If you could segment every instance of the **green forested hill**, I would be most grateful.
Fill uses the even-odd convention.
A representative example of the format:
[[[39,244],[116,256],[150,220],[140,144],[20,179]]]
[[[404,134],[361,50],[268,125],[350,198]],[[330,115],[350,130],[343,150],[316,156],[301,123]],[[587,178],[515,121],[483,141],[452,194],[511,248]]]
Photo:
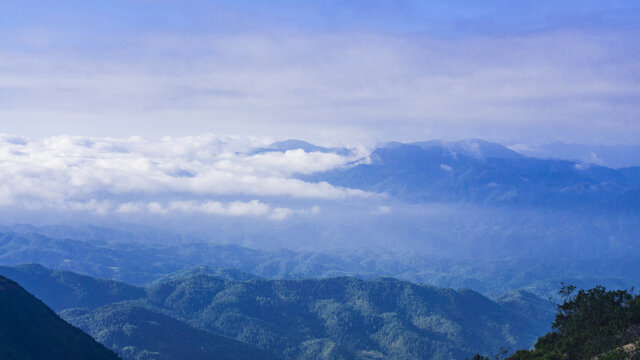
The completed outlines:
[[[56,360],[60,359],[95,360],[115,360],[119,358],[115,354],[77,328],[64,321],[42,302],[27,292],[15,282],[4,277],[0,276],[0,359],[23,360]]]
[[[235,269],[223,268],[217,268],[204,265],[199,265],[201,266],[190,267],[165,275],[152,282],[153,283],[161,283],[170,281],[184,279],[196,275],[203,274],[223,280],[236,281],[244,281],[258,279],[262,279],[262,277]]]
[[[418,285],[388,278],[367,281],[348,277],[314,280],[254,280],[243,282],[230,282],[203,275],[197,275],[186,279],[166,282],[148,287],[144,304],[186,321],[194,326],[251,343],[280,355],[287,359],[336,359],[367,358],[406,359],[459,359],[477,352],[489,352],[505,345],[516,347],[530,346],[537,336],[540,326],[535,320],[504,307],[471,290],[458,291]]]
[[[118,303],[93,310],[83,309],[71,309],[61,312],[62,317],[94,336],[96,340],[116,351],[125,359],[146,360],[170,360],[174,359],[207,360],[271,360],[277,358],[255,347],[232,339],[193,328],[184,323],[163,315],[132,304]]]
[[[83,294],[90,293],[97,298],[113,296],[111,289],[129,289],[118,293],[114,304],[97,308],[84,297],[72,297],[53,290],[61,287],[59,276],[42,276],[47,272],[36,266],[9,268],[18,271],[30,290],[42,294],[44,301],[68,305],[69,310],[61,312],[66,319],[87,331],[127,359],[139,360],[158,352],[167,359],[181,359],[170,354],[186,352],[185,346],[202,348],[205,336],[221,335],[249,344],[285,359],[463,359],[476,353],[491,353],[504,346],[514,349],[531,347],[536,338],[548,330],[550,308],[544,300],[525,292],[513,293],[495,302],[472,290],[454,290],[416,284],[391,278],[365,280],[349,277],[300,280],[278,280],[256,279],[235,282],[216,275],[217,271],[209,269],[190,269],[143,288],[117,283],[112,286],[98,286],[101,281],[70,273],[65,276],[64,288]],[[169,327],[179,329],[175,334],[165,329]]]

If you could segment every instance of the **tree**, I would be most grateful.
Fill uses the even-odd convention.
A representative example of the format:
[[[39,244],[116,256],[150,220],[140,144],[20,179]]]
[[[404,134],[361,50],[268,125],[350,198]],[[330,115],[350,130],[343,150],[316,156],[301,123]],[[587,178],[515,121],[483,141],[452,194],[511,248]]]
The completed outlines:
[[[553,360],[560,359],[573,360],[592,359],[597,356],[601,360],[627,359],[634,358],[630,354],[630,346],[626,350],[621,347],[636,340],[628,331],[632,325],[640,323],[640,299],[631,292],[624,290],[607,291],[604,287],[600,286],[587,290],[582,289],[577,291],[575,285],[564,285],[559,293],[563,302],[557,306],[557,312],[555,320],[552,325],[553,331],[538,339],[532,351],[518,351],[508,359],[513,360],[523,360],[536,359]]]

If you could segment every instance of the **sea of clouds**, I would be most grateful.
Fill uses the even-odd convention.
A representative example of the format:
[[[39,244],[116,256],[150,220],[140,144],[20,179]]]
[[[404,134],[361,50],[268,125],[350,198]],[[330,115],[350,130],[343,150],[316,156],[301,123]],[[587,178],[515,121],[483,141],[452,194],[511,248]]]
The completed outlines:
[[[153,140],[140,137],[118,138],[103,138],[72,136],[56,136],[36,139],[10,135],[0,135],[0,210],[78,212],[104,216],[112,214],[144,214],[159,216],[194,213],[215,216],[250,216],[281,220],[295,214],[316,214],[320,208],[314,204],[300,209],[277,205],[278,199],[305,200],[307,204],[314,201],[335,201],[373,196],[363,191],[332,186],[325,182],[314,183],[297,179],[296,175],[331,170],[360,158],[363,154],[344,155],[327,152],[306,152],[302,149],[256,153],[251,150],[269,145],[267,140],[253,137],[225,137],[208,134],[200,136],[169,137]]]

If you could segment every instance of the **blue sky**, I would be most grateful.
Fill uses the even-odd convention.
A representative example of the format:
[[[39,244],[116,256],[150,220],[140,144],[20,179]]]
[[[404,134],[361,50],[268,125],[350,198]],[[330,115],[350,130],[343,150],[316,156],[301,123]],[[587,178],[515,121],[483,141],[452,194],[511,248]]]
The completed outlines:
[[[569,0],[549,2],[535,1],[448,1],[444,2],[359,0],[347,1],[286,1],[282,0],[266,1],[249,0],[241,1],[175,1],[129,0],[67,1],[49,2],[24,0],[2,2],[4,28],[43,27],[54,31],[85,32],[96,34],[105,33],[136,33],[152,31],[188,33],[285,29],[294,29],[310,31],[339,31],[358,30],[382,32],[421,32],[443,36],[479,33],[514,33],[548,30],[553,28],[572,27],[589,29],[609,27],[633,27],[638,25],[639,3],[632,1]]]
[[[326,143],[478,137],[508,143],[537,143],[555,141],[594,143],[640,143],[640,64],[640,3],[636,1],[458,1],[436,2],[414,1],[58,1],[25,1],[0,1],[0,132],[32,136],[67,134],[102,136],[218,134],[267,135],[276,138],[296,137]]]

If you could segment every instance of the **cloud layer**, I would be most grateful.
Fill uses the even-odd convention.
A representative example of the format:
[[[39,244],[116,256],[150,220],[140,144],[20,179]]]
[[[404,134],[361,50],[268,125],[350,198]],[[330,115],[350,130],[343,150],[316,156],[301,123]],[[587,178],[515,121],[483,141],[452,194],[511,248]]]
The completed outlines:
[[[296,179],[294,175],[330,170],[354,159],[333,153],[309,152],[298,150],[250,154],[251,149],[265,145],[267,141],[254,138],[204,136],[169,138],[153,141],[138,137],[122,139],[61,136],[36,139],[2,135],[0,139],[0,207],[33,210],[47,208],[76,211],[86,211],[98,214],[119,213],[147,213],[151,214],[194,213],[237,216],[246,215],[282,219],[296,213],[312,213],[318,210],[295,210],[268,204],[264,199],[286,198],[314,200],[337,200],[353,197],[367,197],[367,193],[357,190],[334,187],[327,183],[309,183]]]
[[[81,49],[54,46],[64,35],[53,33],[41,36],[37,29],[30,32],[16,30],[5,35],[33,46],[0,49],[0,121],[4,131],[39,136],[65,133],[122,136],[145,134],[151,136],[195,134],[211,131],[226,134],[265,134],[279,138],[296,137],[317,141],[422,140],[426,138],[481,138],[503,142],[535,143],[555,141],[587,143],[636,143],[640,135],[640,88],[639,41],[635,30],[589,32],[560,29],[542,33],[454,38],[354,32],[330,33],[275,32],[220,34],[136,34],[120,41],[115,50],[108,44],[97,45],[90,56]],[[88,43],[95,39],[79,38],[78,43]]]

